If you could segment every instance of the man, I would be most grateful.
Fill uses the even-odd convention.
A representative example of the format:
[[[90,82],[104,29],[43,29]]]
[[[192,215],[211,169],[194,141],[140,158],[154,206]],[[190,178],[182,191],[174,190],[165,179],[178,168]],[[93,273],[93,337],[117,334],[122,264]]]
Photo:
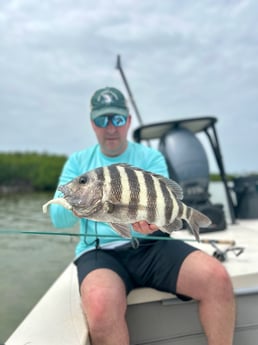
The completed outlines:
[[[232,345],[235,319],[235,311],[234,298],[230,279],[224,267],[214,258],[179,240],[168,241],[156,240],[142,240],[139,246],[132,246],[122,238],[114,241],[114,232],[106,223],[96,222],[80,218],[80,241],[76,248],[76,262],[83,310],[86,316],[91,339],[93,345],[129,345],[129,336],[125,316],[127,304],[127,295],[133,288],[141,286],[151,287],[176,294],[180,298],[185,300],[192,298],[199,301],[199,309],[200,319],[209,345]],[[163,156],[156,150],[127,140],[128,131],[131,123],[131,119],[124,95],[117,89],[112,87],[106,87],[95,92],[91,99],[91,123],[98,141],[97,145],[71,155],[64,166],[60,179],[58,184],[63,184],[85,172],[100,166],[104,166],[115,163],[127,163],[166,176],[168,175],[166,164]],[[79,220],[74,213],[58,205],[51,205],[51,217],[53,224],[57,227],[71,227]],[[145,235],[152,234],[164,236],[155,225],[143,221],[133,224],[133,229]],[[105,236],[113,234],[113,239]],[[60,195],[56,192],[55,197]]]

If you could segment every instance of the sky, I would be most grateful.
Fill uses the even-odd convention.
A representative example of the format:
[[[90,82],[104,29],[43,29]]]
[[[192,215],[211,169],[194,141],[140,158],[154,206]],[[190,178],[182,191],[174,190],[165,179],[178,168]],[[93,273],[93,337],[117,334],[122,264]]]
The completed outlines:
[[[211,115],[218,118],[217,129],[226,172],[244,174],[258,171],[258,156],[256,152],[258,144],[258,2],[254,0],[163,0],[158,2],[154,0],[91,0],[0,0],[0,152],[33,152],[68,155],[96,143],[96,139],[90,125],[89,114],[89,101],[96,89],[108,86],[118,87],[129,98],[119,72],[115,67],[117,54],[121,56],[123,68],[144,124]],[[132,130],[138,127],[139,123],[129,99],[129,104],[133,118]],[[211,171],[216,172],[218,167],[207,149]]]

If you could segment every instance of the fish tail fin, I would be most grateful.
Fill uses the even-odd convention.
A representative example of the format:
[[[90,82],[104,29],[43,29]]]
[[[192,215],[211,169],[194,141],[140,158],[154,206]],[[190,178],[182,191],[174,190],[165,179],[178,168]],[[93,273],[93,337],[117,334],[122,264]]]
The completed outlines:
[[[195,237],[198,242],[200,241],[199,232],[199,228],[202,227],[206,227],[210,225],[211,223],[211,221],[207,216],[193,208],[189,208],[191,209],[191,214],[188,220],[187,218],[186,220],[191,230]]]

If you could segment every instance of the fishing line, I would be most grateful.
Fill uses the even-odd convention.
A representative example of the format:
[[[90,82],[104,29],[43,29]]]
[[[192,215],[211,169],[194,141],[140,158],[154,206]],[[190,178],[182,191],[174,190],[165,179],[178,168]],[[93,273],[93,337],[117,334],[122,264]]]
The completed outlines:
[[[4,229],[0,229],[0,235],[40,235],[45,236],[43,235],[56,236],[64,236],[81,237],[85,237],[85,234],[66,232],[34,231],[22,230]],[[196,242],[198,243],[196,239],[184,238],[175,238],[171,237],[155,236],[149,235],[146,237],[134,235],[132,238],[124,238],[120,236],[116,235],[111,235],[97,234],[98,238],[112,239],[117,240],[121,240],[121,239],[130,241],[134,238],[140,239],[155,240],[179,240],[189,242]],[[222,244],[234,246],[237,243],[233,240],[205,239],[200,239],[199,243],[209,244],[213,243],[218,244]],[[96,234],[87,234],[87,237],[95,237],[96,239]]]

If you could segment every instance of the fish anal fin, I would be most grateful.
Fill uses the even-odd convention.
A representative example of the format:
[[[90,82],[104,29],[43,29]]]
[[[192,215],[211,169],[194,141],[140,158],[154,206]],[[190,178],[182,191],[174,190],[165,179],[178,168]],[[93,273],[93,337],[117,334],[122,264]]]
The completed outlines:
[[[202,227],[207,227],[212,223],[210,219],[205,215],[199,211],[196,211],[198,210],[192,208],[192,213],[189,219],[190,220],[185,219],[187,222],[191,230],[195,237],[198,242],[200,241],[199,234],[199,228]]]
[[[129,224],[113,223],[109,223],[112,228],[123,237],[127,238],[131,238],[132,237],[131,234],[131,228]]]

